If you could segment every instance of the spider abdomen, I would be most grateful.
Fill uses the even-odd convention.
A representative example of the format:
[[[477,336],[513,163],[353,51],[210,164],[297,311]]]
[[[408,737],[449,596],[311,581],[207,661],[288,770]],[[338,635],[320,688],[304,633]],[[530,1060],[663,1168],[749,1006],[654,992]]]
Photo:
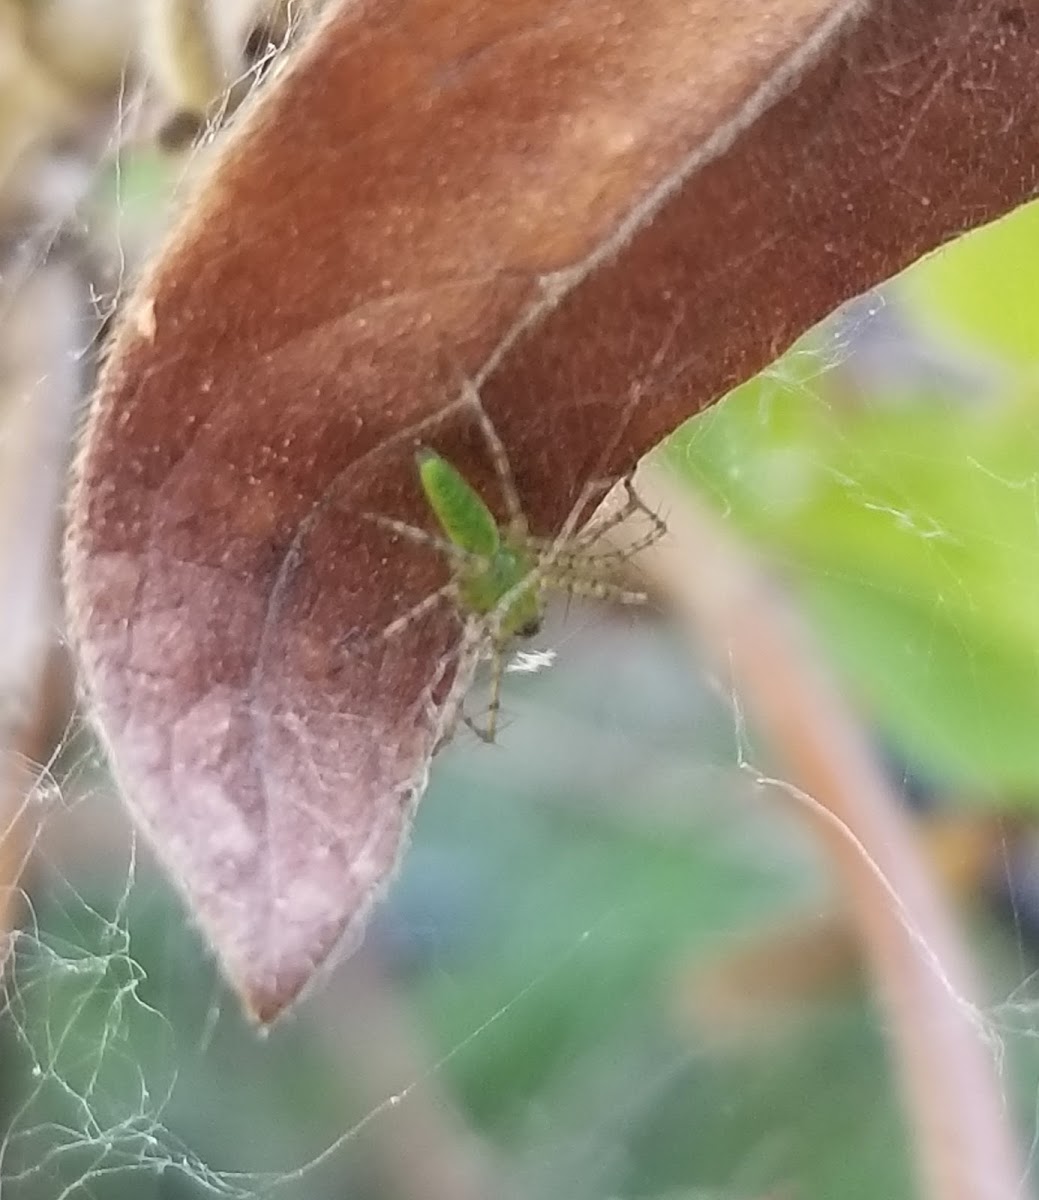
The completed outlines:
[[[467,553],[490,559],[499,551],[500,535],[494,516],[479,495],[452,464],[431,449],[421,448],[415,456],[423,490],[443,530],[451,542]]]

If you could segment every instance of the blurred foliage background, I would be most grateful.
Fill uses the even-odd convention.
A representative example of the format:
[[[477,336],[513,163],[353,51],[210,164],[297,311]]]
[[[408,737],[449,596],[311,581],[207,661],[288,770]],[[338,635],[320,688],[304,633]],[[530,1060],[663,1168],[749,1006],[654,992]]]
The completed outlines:
[[[340,966],[291,1018],[262,1040],[245,1026],[181,908],[131,832],[89,731],[78,717],[63,725],[56,757],[24,751],[17,764],[31,781],[32,838],[0,1026],[0,1168],[5,1200],[160,1200],[267,1195],[303,1200],[566,1196],[575,1200],[822,1200],[912,1196],[907,1148],[879,1024],[825,863],[796,814],[758,790],[743,764],[769,765],[729,681],[706,664],[697,672],[663,614],[624,614],[574,604],[556,614],[541,640],[557,654],[551,670],[508,676],[500,746],[462,737],[438,759],[404,868],[360,956]],[[834,316],[766,372],[678,431],[659,452],[797,596],[920,820],[921,833],[955,890],[985,975],[990,1029],[1003,1041],[1006,1094],[1026,1138],[1035,1133],[1039,1072],[1032,977],[1039,962],[1039,873],[1031,814],[1039,792],[1039,465],[1039,207],[967,237]],[[119,25],[118,95],[108,75],[85,86],[22,54],[29,5],[5,4],[0,49],[35,79],[47,117],[32,124],[26,82],[0,92],[7,184],[0,464],[16,462],[24,433],[15,415],[40,399],[8,361],[43,328],[68,320],[33,283],[60,268],[85,282],[62,354],[81,366],[83,390],[105,321],[205,152],[168,144],[191,89],[154,86],[136,29]],[[254,60],[275,35],[251,30]],[[0,572],[12,594],[25,579]],[[60,644],[59,614],[46,627]]]

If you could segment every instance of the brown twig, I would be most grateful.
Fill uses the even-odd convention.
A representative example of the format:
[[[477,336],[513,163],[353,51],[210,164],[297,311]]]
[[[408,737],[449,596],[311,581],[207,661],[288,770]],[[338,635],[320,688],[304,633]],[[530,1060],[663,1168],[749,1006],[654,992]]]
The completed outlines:
[[[660,467],[645,469],[638,488],[646,500],[668,514],[669,536],[641,556],[641,566],[663,590],[697,642],[706,643],[731,676],[733,685],[785,764],[786,779],[758,777],[761,784],[794,799],[816,826],[843,884],[888,1028],[913,1136],[921,1195],[931,1200],[1011,1200],[1021,1194],[1027,1173],[1007,1119],[998,1070],[998,1046],[977,1004],[977,984],[962,940],[904,812],[859,723],[838,689],[789,600],[766,578],[759,565],[687,489],[680,488]]]

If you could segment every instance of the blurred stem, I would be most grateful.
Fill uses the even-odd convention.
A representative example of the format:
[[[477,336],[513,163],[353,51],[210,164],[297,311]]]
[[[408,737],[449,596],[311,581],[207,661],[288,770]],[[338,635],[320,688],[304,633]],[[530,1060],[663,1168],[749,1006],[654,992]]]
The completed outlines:
[[[76,407],[82,391],[78,349],[83,331],[83,283],[71,267],[59,263],[39,270],[0,293],[0,559],[0,796],[0,928],[4,958],[10,947],[21,875],[38,833],[40,806],[34,804],[40,772],[38,764],[50,756],[62,726],[55,713],[64,714],[71,688],[53,646],[60,623],[57,571],[61,500]]]
[[[0,971],[5,965],[14,945],[14,931],[20,919],[20,881],[35,838],[36,828],[30,818],[27,759],[31,759],[38,742],[35,736],[35,722],[30,722],[27,730],[0,730],[0,847]]]
[[[41,667],[32,696],[25,696],[19,712],[9,717],[0,731],[0,973],[14,946],[16,929],[22,916],[19,900],[23,893],[23,875],[41,831],[47,807],[41,800],[47,791],[49,764],[59,745],[69,717],[72,697],[71,672],[64,650],[55,646]]]
[[[749,552],[690,490],[657,465],[640,472],[639,491],[648,504],[666,515],[670,534],[639,557],[639,566],[662,591],[698,646],[706,645],[784,764],[785,780],[758,777],[760,783],[795,799],[816,827],[840,876],[890,1035],[912,1133],[921,1195],[929,1200],[1010,1200],[1023,1194],[1027,1172],[1008,1119],[1000,1084],[997,1039],[984,1023],[968,953],[908,818],[859,722],[841,694],[794,608]]]

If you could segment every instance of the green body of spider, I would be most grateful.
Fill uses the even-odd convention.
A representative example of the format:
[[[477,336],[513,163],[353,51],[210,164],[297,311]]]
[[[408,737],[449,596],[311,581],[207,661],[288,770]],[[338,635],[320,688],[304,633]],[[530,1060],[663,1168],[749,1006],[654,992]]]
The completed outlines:
[[[524,530],[501,528],[483,499],[452,464],[432,450],[423,447],[416,456],[420,481],[425,495],[445,535],[461,553],[456,584],[461,604],[474,614],[492,614],[506,598],[512,596],[500,620],[499,637],[533,637],[541,627],[542,609],[539,588],[533,580],[528,588],[521,586],[537,567],[537,557]]]
[[[464,715],[461,707],[473,675],[469,669],[459,671],[439,709],[445,718],[440,743],[448,739],[459,718],[485,742],[495,742],[506,651],[512,638],[534,636],[542,625],[544,593],[551,591],[628,604],[645,603],[645,594],[625,589],[616,579],[617,571],[632,554],[654,543],[666,530],[663,521],[637,498],[629,477],[624,479],[627,500],[607,516],[576,532],[589,501],[605,493],[604,480],[587,484],[558,532],[552,538],[531,535],[504,447],[473,386],[467,382],[464,389],[482,430],[499,482],[509,520],[500,524],[480,495],[453,465],[433,449],[419,448],[416,457],[420,486],[441,530],[438,534],[385,515],[365,512],[364,516],[412,543],[434,548],[449,558],[453,569],[448,580],[382,629],[383,638],[393,638],[449,598],[464,628],[457,654],[470,667],[484,659],[490,662],[490,696],[483,728]],[[649,532],[622,552],[596,549],[596,542],[632,515],[649,520]]]

